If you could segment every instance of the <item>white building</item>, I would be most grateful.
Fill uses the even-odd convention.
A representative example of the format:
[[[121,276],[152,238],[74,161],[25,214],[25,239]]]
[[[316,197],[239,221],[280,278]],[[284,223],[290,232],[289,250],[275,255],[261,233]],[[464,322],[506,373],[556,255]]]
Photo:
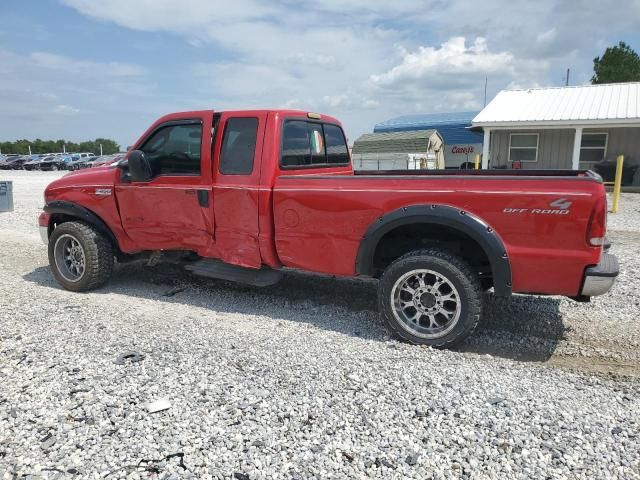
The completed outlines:
[[[585,169],[590,169],[601,160],[614,161],[618,155],[625,155],[625,176],[630,178],[640,162],[640,83],[592,85],[584,86],[501,91],[472,121],[473,128],[484,131],[483,155],[482,168]]]

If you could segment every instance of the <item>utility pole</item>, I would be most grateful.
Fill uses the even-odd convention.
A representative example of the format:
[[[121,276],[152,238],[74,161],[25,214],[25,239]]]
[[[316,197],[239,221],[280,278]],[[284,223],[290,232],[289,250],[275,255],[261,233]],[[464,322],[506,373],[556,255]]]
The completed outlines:
[[[488,78],[489,77],[485,76],[484,97],[484,107],[486,107],[487,101],[487,88]]]
[[[565,86],[569,86],[570,70],[568,67],[566,75],[566,79]]]
[[[66,145],[63,141],[63,153],[66,153]]]
[[[104,155],[103,154],[103,148],[101,143],[100,145],[100,156]]]
[[[29,145],[28,146],[29,154],[31,157],[32,153],[31,150],[31,146]]]

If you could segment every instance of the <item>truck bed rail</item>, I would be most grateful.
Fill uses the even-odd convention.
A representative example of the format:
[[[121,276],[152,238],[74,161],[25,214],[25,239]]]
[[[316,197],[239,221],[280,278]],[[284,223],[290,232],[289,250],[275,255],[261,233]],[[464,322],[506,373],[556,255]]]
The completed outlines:
[[[446,170],[421,170],[366,170],[354,171],[354,175],[359,176],[420,176],[451,177],[489,177],[530,178],[548,177],[557,178],[567,178],[588,180],[602,182],[602,179],[600,175],[590,170],[547,169],[496,169],[474,170],[460,170],[454,169]]]

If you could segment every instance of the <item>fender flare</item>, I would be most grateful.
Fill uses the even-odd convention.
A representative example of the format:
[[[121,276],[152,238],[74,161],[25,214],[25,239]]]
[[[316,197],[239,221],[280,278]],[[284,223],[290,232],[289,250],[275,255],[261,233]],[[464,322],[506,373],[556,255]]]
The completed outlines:
[[[51,214],[64,214],[78,219],[92,226],[105,235],[116,248],[119,248],[118,242],[114,234],[108,226],[98,215],[84,207],[76,203],[68,201],[53,201],[44,205],[44,212]]]
[[[491,266],[495,293],[500,296],[509,296],[512,292],[510,264],[506,249],[498,234],[485,222],[480,218],[461,209],[446,205],[414,205],[401,208],[384,215],[369,227],[362,239],[356,259],[356,271],[357,275],[373,276],[375,272],[373,263],[376,247],[384,235],[397,227],[414,224],[433,224],[445,226],[455,229],[476,241],[484,251],[488,258]]]

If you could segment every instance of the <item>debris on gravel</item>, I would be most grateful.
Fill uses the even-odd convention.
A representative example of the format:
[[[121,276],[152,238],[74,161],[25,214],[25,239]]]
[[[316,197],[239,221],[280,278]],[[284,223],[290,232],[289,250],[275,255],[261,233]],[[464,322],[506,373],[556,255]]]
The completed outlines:
[[[171,402],[167,399],[162,398],[148,403],[145,406],[149,413],[155,413],[167,410],[171,407]]]
[[[15,193],[15,211],[0,217],[0,479],[127,478],[191,479],[344,478],[484,479],[501,478],[640,479],[640,327],[637,319],[640,308],[640,231],[636,197],[623,195],[619,216],[633,217],[618,230],[609,229],[614,253],[620,257],[621,276],[612,293],[584,305],[560,298],[514,296],[509,302],[486,295],[486,318],[475,336],[456,352],[402,344],[388,337],[377,316],[375,283],[287,274],[281,284],[261,289],[196,278],[172,266],[117,265],[112,282],[96,291],[80,295],[60,289],[47,267],[47,255],[34,226],[44,186],[58,174],[9,171]],[[165,399],[171,407],[151,415],[147,403]],[[164,297],[168,285],[186,287],[179,295]],[[145,361],[134,361],[130,354],[146,355]]]
[[[141,361],[145,359],[145,355],[141,353],[133,351],[128,351],[116,356],[118,357],[114,360],[114,364],[123,365],[128,362],[132,363],[136,363]]]

